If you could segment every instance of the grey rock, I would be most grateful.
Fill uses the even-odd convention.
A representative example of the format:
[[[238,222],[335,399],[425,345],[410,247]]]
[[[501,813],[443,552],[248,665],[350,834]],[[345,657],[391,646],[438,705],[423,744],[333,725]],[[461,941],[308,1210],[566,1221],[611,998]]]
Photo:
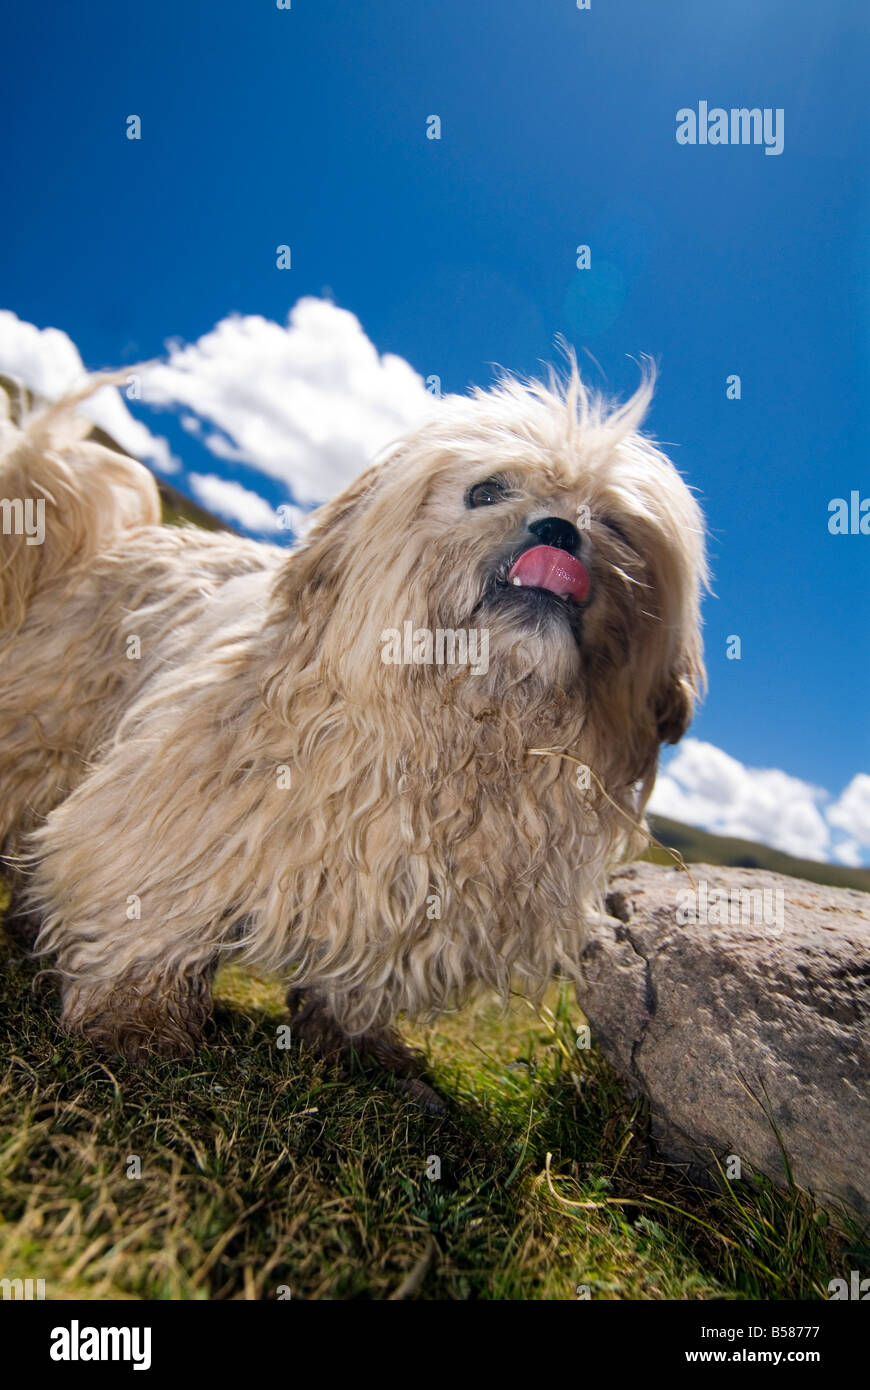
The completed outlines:
[[[825,1202],[836,1202],[867,1216],[870,1208],[870,894],[811,883],[760,870],[691,864],[697,895],[683,870],[637,863],[613,874],[606,916],[591,935],[584,953],[578,1000],[591,1025],[594,1040],[633,1088],[649,1098],[653,1138],[665,1159],[708,1169],[732,1154],[740,1158],[744,1171],[761,1171],[782,1184],[791,1178]]]

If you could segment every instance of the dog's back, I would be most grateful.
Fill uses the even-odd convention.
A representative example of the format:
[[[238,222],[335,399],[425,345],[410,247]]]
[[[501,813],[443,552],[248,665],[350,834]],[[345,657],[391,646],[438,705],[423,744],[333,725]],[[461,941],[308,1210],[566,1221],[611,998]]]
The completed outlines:
[[[51,406],[35,407],[31,397],[8,382],[0,382],[0,853],[15,858],[27,833],[81,781],[99,748],[112,737],[122,713],[158,671],[164,671],[189,648],[192,631],[219,589],[236,576],[272,567],[275,550],[230,534],[161,525],[160,497],[154,478],[143,465],[89,437],[90,423],[75,413],[75,406],[94,386]]]

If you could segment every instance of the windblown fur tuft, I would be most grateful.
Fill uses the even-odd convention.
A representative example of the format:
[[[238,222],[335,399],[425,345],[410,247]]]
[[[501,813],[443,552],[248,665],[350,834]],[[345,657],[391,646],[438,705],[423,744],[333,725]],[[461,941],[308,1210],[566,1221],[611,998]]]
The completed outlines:
[[[92,378],[84,387],[55,403],[34,408],[23,390],[16,396],[0,389],[0,506],[3,510],[0,538],[0,629],[18,629],[35,591],[106,550],[131,529],[160,522],[159,494],[151,473],[139,463],[86,437],[93,426],[75,410],[82,401],[117,378],[104,376]],[[27,535],[20,521],[26,515],[33,516],[38,505],[45,522],[43,539]]]

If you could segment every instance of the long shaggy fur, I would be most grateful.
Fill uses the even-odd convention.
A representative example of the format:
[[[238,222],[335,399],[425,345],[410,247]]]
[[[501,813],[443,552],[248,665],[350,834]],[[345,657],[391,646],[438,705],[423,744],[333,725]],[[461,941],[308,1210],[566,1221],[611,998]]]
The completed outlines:
[[[652,390],[649,379],[628,403],[613,408],[587,392],[573,367],[566,382],[524,383],[505,378],[493,391],[443,401],[436,415],[319,512],[313,530],[294,552],[225,535],[160,526],[155,482],[142,466],[91,441],[68,400],[0,430],[0,497],[46,499],[44,545],[0,536],[0,842],[12,870],[28,873],[28,903],[40,916],[37,950],[54,956],[63,981],[65,1025],[133,1057],[149,1046],[176,1053],[195,1044],[210,1009],[210,979],[218,960],[230,958],[283,974],[345,1035],[383,1037],[398,1013],[422,1017],[456,1005],[476,985],[540,991],[555,970],[574,976],[588,919],[600,909],[608,868],[628,852],[655,775],[659,746],[684,732],[703,677],[697,604],[705,570],[701,513],[674,467],[638,430]],[[575,517],[582,506],[592,518],[584,544],[592,596],[578,626],[561,601],[523,612],[499,584],[505,555],[535,517]],[[487,628],[490,669],[383,664],[382,633],[408,620],[417,628]],[[493,475],[507,480],[501,504],[469,510],[469,486]],[[580,786],[575,762],[528,753],[531,747],[565,751],[589,766],[608,793]]]

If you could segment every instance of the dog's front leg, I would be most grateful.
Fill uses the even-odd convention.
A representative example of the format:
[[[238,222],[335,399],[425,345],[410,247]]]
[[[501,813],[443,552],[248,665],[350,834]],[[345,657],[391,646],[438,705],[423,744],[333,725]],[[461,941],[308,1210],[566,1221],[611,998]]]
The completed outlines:
[[[168,836],[147,797],[124,796],[137,764],[143,762],[146,750],[137,746],[119,750],[52,812],[32,840],[38,856],[24,901],[39,912],[41,921],[36,954],[55,957],[62,988],[62,1024],[67,1031],[85,1037],[96,1046],[137,1062],[156,1056],[173,1057],[189,1055],[196,1049],[212,1009],[212,978],[219,957],[226,892],[217,872],[208,874],[210,844],[204,846],[204,863],[196,861],[196,824],[185,825]],[[159,793],[167,774],[155,768],[153,787]]]
[[[394,1029],[383,1028],[352,1036],[346,1033],[325,1001],[312,990],[290,987],[287,995],[292,1031],[304,1046],[333,1065],[347,1071],[356,1063],[364,1067],[380,1067],[396,1076],[398,1087],[416,1104],[430,1113],[444,1113],[444,1101],[425,1079],[425,1063],[420,1053],[408,1046]]]
[[[30,952],[35,944],[41,923],[41,915],[28,907],[24,896],[25,880],[21,872],[4,865],[4,877],[9,894],[9,903],[3,916],[2,927],[9,939],[22,949]]]
[[[62,1024],[67,1031],[83,1036],[98,1049],[122,1056],[129,1061],[141,1064],[153,1057],[185,1057],[193,1053],[200,1042],[204,1027],[212,1011],[212,969],[185,970],[170,975],[155,966],[150,975],[140,969],[106,982],[66,981],[63,988]]]

